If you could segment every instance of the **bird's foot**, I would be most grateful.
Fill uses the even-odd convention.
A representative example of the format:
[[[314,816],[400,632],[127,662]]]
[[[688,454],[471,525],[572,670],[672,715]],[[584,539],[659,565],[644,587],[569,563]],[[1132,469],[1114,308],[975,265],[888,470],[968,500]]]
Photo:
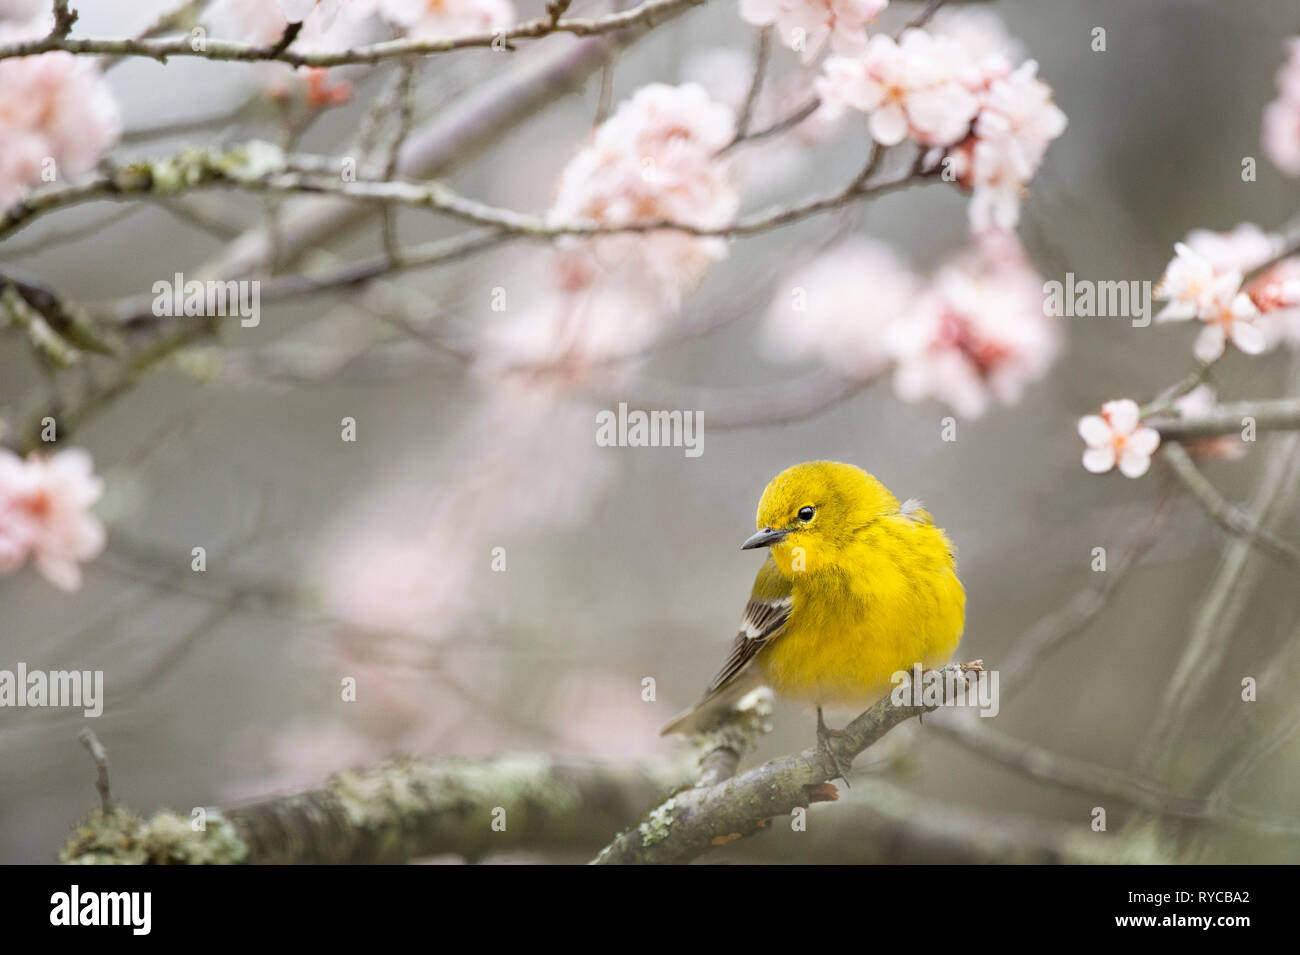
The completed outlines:
[[[818,706],[817,713],[817,736],[819,747],[828,758],[834,767],[838,778],[843,780],[847,788],[851,788],[851,784],[846,775],[845,770],[831,743],[832,738],[849,738],[850,734],[841,729],[832,729],[825,724],[822,709]]]

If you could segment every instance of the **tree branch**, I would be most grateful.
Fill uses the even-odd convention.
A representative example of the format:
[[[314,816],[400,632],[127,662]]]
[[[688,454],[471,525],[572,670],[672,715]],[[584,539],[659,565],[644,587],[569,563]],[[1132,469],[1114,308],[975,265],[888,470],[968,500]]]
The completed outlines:
[[[1270,532],[1252,512],[1226,499],[1206,476],[1199,470],[1189,454],[1179,443],[1163,445],[1160,452],[1184,486],[1211,518],[1231,534],[1258,544],[1275,555],[1293,564],[1300,564],[1300,547]]]
[[[396,39],[334,52],[293,52],[283,40],[267,45],[215,40],[196,45],[190,35],[161,38],[70,38],[56,31],[43,38],[0,45],[0,59],[61,51],[74,54],[149,58],[164,62],[171,57],[190,57],[218,61],[253,62],[279,62],[298,67],[327,67],[351,64],[374,64],[385,60],[437,54],[470,48],[512,49],[517,40],[540,38],[561,33],[584,37],[605,35],[637,27],[652,26],[687,7],[701,5],[708,0],[645,0],[634,8],[596,18],[556,18],[549,13],[506,30],[446,38]],[[562,11],[568,4],[556,8]]]
[[[475,858],[493,852],[515,849],[561,849],[571,851],[595,846],[669,789],[690,779],[692,760],[678,758],[619,768],[556,761],[536,754],[515,754],[484,761],[456,758],[389,761],[369,770],[340,772],[319,789],[229,809],[206,808],[204,829],[194,831],[191,818],[164,810],[145,820],[125,809],[95,810],[73,833],[59,855],[67,863],[168,864],[333,864],[390,863],[449,853]]]
[[[1300,398],[1288,397],[1268,400],[1234,402],[1221,404],[1204,413],[1167,420],[1154,420],[1147,423],[1160,433],[1162,441],[1180,441],[1238,433],[1245,427],[1245,419],[1253,418],[1257,430],[1300,430]]]
[[[825,785],[839,774],[835,762],[847,767],[856,756],[898,724],[938,708],[934,705],[896,706],[888,695],[853,720],[844,730],[845,736],[828,740],[833,756],[817,746],[793,755],[774,759],[731,779],[677,793],[650,812],[639,825],[622,833],[595,857],[595,864],[665,864],[690,862],[712,847],[758,831],[771,818],[817,802],[837,799],[834,787]],[[968,669],[979,669],[979,664],[951,664],[943,669],[964,679]],[[941,681],[947,703],[947,681]]]

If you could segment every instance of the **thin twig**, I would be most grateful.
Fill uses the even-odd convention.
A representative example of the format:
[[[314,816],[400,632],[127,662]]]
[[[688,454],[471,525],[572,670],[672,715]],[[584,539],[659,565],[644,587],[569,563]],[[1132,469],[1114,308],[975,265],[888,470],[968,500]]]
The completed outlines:
[[[110,786],[108,760],[106,751],[94,732],[88,728],[80,731],[78,738],[90,755],[96,770],[96,788],[100,797],[102,810],[106,813],[111,811],[113,803]]]
[[[772,27],[768,26],[758,30],[755,47],[753,72],[747,93],[737,117],[735,135],[730,146],[746,138],[755,109],[762,92],[770,57],[772,45]]]
[[[1186,450],[1180,444],[1173,443],[1162,446],[1162,455],[1183,485],[1210,517],[1230,533],[1246,541],[1255,543],[1271,553],[1291,563],[1300,565],[1300,546],[1284,539],[1265,528],[1257,517],[1248,510],[1226,499],[1206,476],[1202,473]]]

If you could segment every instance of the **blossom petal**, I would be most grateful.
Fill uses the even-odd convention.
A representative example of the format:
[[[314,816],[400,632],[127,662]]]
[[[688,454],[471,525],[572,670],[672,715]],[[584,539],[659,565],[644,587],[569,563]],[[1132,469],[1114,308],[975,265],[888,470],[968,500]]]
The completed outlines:
[[[1082,459],[1083,467],[1093,473],[1105,473],[1112,469],[1116,462],[1116,455],[1112,445],[1096,448],[1092,448],[1084,452]]]
[[[894,102],[872,112],[868,125],[869,130],[873,138],[882,145],[888,146],[897,144],[905,138],[908,130],[908,125],[903,109]]]
[[[1128,435],[1137,428],[1140,418],[1140,410],[1136,402],[1130,399],[1119,399],[1105,403],[1103,407],[1104,415],[1109,422],[1112,431],[1119,435]]]
[[[1231,337],[1234,345],[1243,352],[1250,355],[1256,355],[1265,351],[1268,344],[1267,338],[1263,330],[1253,323],[1237,321],[1233,325]]]
[[[1111,430],[1103,418],[1097,415],[1088,415],[1081,418],[1078,423],[1078,433],[1089,447],[1098,447],[1109,444],[1111,437]]]
[[[1133,478],[1142,477],[1150,468],[1150,454],[1144,454],[1133,448],[1127,446],[1119,459],[1119,469],[1126,477]]]
[[[1206,363],[1212,362],[1221,357],[1225,349],[1225,335],[1220,325],[1206,325],[1199,334],[1194,347],[1194,354],[1197,359]]]
[[[1160,446],[1160,435],[1155,429],[1147,427],[1140,427],[1131,434],[1126,441],[1126,452],[1130,449],[1136,453],[1145,455],[1149,457]]]

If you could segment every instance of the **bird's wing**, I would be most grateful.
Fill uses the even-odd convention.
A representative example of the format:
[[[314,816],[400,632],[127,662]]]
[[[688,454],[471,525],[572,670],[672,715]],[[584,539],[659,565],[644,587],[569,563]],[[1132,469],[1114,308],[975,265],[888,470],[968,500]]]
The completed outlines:
[[[725,662],[708,686],[700,702],[668,724],[660,733],[690,732],[698,720],[693,719],[712,703],[719,706],[739,698],[736,694],[751,689],[754,682],[746,672],[757,653],[780,635],[790,616],[793,603],[791,583],[781,574],[770,554],[758,573],[740,626]]]
[[[789,618],[793,602],[789,581],[780,573],[770,556],[760,571],[750,598],[746,605],[743,618],[727,659],[706,690],[706,698],[723,689],[748,665],[761,649],[779,635]]]

